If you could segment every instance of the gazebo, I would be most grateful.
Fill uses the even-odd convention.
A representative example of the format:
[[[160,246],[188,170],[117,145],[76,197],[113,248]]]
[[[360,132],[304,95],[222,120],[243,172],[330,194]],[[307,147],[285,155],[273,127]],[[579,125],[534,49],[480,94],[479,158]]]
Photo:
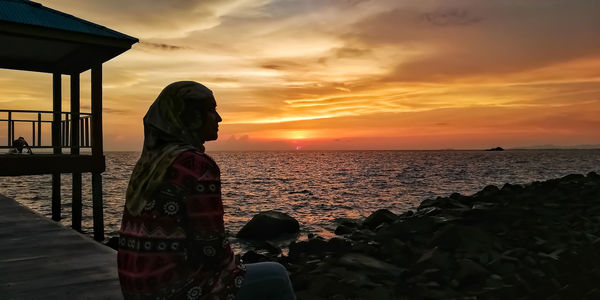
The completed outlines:
[[[94,239],[104,240],[102,185],[101,173],[105,171],[105,158],[103,152],[102,113],[102,64],[128,50],[138,39],[59,11],[51,9],[35,2],[24,0],[0,0],[0,68],[48,73],[52,73],[53,91],[53,111],[17,110],[0,109],[0,122],[7,125],[7,145],[0,148],[11,148],[15,135],[15,124],[31,124],[31,134],[29,138],[32,148],[53,148],[52,154],[16,155],[0,154],[0,176],[52,174],[52,219],[58,221],[61,217],[61,204],[60,183],[61,173],[72,173],[72,229],[81,230],[82,197],[82,173],[92,172],[92,196]],[[91,113],[80,112],[80,73],[91,69]],[[70,111],[62,111],[61,76],[67,74],[70,78]],[[42,144],[43,126],[46,122],[51,124],[51,144]],[[80,148],[91,148],[91,154],[80,154]],[[67,148],[70,152],[63,155],[63,148]]]

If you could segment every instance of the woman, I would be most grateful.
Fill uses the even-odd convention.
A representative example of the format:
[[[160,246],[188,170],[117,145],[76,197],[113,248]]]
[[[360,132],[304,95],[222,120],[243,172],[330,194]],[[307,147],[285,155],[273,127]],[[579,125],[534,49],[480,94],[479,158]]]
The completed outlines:
[[[211,90],[196,82],[184,81],[170,84],[161,93],[149,109],[144,119],[145,138],[142,154],[133,171],[126,194],[126,203],[120,233],[118,260],[119,274],[123,295],[128,299],[249,299],[295,299],[284,267],[275,263],[251,264],[247,268],[234,258],[224,231],[219,167],[204,151],[203,142],[218,139],[218,123],[222,120],[216,109],[216,103]],[[266,290],[270,295],[264,294],[262,290]]]

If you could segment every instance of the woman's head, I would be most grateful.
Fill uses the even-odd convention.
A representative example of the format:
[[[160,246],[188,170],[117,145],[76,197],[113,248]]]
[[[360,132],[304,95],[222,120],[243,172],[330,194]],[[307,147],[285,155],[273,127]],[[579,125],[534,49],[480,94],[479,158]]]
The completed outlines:
[[[204,142],[217,139],[218,122],[223,121],[216,111],[216,102],[211,90],[199,83],[191,81],[181,81],[172,83],[165,87],[150,108],[144,118],[145,135],[147,148],[154,148],[166,143],[182,143],[200,147]]]

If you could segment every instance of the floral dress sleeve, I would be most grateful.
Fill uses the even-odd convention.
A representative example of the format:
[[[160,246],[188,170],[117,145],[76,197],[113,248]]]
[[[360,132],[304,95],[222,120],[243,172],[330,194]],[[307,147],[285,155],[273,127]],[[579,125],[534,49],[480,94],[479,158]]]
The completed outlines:
[[[179,155],[171,166],[170,182],[184,188],[184,226],[187,241],[185,251],[188,272],[195,282],[187,291],[185,296],[189,299],[203,299],[207,298],[232,299],[243,281],[244,267],[235,259],[224,230],[223,214],[224,214],[221,196],[220,170],[215,162],[206,154],[193,151],[186,151]]]

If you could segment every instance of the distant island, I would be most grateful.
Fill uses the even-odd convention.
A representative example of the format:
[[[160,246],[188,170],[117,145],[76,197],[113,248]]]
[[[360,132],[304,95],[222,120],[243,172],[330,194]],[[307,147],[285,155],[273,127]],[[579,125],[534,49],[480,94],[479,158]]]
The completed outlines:
[[[505,150],[501,147],[496,147],[494,148],[484,150],[486,151],[503,151]]]

